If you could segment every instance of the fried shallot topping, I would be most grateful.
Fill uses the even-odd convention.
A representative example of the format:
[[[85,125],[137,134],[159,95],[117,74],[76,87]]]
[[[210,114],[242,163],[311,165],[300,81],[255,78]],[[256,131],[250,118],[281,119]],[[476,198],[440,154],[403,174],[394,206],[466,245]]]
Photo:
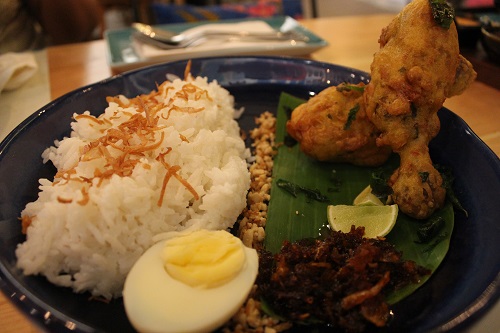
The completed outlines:
[[[193,196],[194,200],[198,200],[199,196],[195,189],[181,175],[181,166],[168,164],[164,157],[172,150],[165,141],[165,134],[163,130],[168,126],[163,125],[164,121],[168,120],[173,112],[192,114],[204,111],[204,107],[195,107],[185,106],[186,102],[190,100],[198,101],[202,99],[213,101],[207,90],[200,88],[191,82],[185,83],[182,88],[173,94],[169,92],[174,88],[169,81],[165,82],[157,86],[157,90],[147,94],[128,99],[121,96],[110,96],[106,98],[107,102],[117,104],[121,109],[111,116],[106,118],[102,115],[97,118],[87,113],[74,116],[75,120],[85,119],[89,126],[99,128],[103,135],[82,148],[79,162],[89,162],[95,160],[104,160],[103,166],[95,168],[93,178],[85,178],[76,174],[76,165],[73,169],[59,171],[56,175],[54,185],[61,182],[77,181],[85,184],[81,191],[81,196],[76,202],[81,205],[86,205],[89,201],[88,187],[101,185],[103,181],[110,178],[114,175],[125,177],[131,176],[137,165],[141,165],[146,169],[151,169],[151,165],[141,162],[141,158],[148,157],[160,162],[165,168],[165,173],[157,206],[161,206],[165,195],[167,184],[171,178],[177,179]],[[119,119],[124,115],[129,119],[114,127],[112,121]],[[61,197],[57,199],[61,203],[71,203],[74,199]],[[182,141],[190,142],[184,135],[179,135]],[[187,80],[192,80],[188,70],[185,74]],[[171,95],[170,99],[165,97]]]
[[[384,327],[390,317],[389,307],[384,298],[384,291],[398,289],[410,283],[416,283],[421,277],[431,272],[411,261],[404,261],[400,252],[390,243],[381,239],[364,238],[364,227],[353,228],[349,233],[333,232],[321,239],[306,239],[293,243],[285,241],[280,252],[274,255],[262,250],[258,282],[260,295],[278,315],[295,322],[312,323],[320,323],[343,329],[347,332],[361,332],[370,326]]]

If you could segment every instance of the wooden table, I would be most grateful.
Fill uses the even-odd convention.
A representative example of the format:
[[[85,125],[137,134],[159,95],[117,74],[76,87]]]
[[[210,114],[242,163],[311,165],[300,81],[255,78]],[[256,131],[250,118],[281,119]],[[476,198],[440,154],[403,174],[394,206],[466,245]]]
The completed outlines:
[[[302,24],[313,32],[329,42],[329,46],[310,55],[311,59],[337,64],[362,70],[369,71],[373,55],[378,48],[378,37],[382,28],[390,22],[394,15],[379,15],[323,18],[303,20]],[[50,81],[51,97],[54,99],[76,88],[107,78],[112,75],[111,71],[106,61],[106,48],[103,40],[91,42],[47,48]],[[461,95],[447,100],[444,105],[463,118],[477,135],[498,155],[500,155],[500,91],[480,82],[474,82],[470,88]],[[34,327],[0,292],[0,326],[2,332],[38,332],[38,328]],[[498,313],[498,306],[493,310]]]

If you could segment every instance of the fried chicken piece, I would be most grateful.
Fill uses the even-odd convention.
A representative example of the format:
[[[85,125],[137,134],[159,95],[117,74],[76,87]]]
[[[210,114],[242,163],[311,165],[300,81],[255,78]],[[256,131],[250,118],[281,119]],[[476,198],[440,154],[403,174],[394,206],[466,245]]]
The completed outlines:
[[[320,161],[341,162],[347,162],[357,165],[375,166],[384,163],[391,152],[390,148],[377,146],[375,140],[379,133],[373,124],[367,119],[363,99],[363,93],[364,83],[356,85],[342,84],[336,87],[329,87],[295,109],[286,125],[288,133],[299,142],[301,150],[307,155]]]
[[[452,21],[448,29],[437,23],[433,16],[430,0],[412,0],[382,32],[379,40],[380,50],[375,54],[371,69],[371,81],[366,87],[364,96],[367,116],[381,133],[376,141],[379,146],[388,146],[400,155],[400,167],[392,176],[389,183],[394,191],[392,198],[404,213],[419,219],[426,218],[443,205],[446,193],[439,173],[433,166],[428,150],[428,143],[439,133],[440,125],[437,113],[442,106],[446,98],[462,93],[475,78],[476,74],[467,60],[460,56],[456,27]]]

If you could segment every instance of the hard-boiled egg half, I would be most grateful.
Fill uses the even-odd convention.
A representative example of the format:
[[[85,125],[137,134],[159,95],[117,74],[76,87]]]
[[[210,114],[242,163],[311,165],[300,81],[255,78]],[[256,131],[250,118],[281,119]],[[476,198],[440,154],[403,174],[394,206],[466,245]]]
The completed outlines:
[[[190,233],[180,233],[156,244],[146,251],[133,266],[126,279],[123,292],[125,310],[132,325],[140,332],[210,332],[221,326],[235,314],[245,301],[255,281],[258,271],[258,256],[255,250],[245,247],[240,239],[225,231],[198,230]]]

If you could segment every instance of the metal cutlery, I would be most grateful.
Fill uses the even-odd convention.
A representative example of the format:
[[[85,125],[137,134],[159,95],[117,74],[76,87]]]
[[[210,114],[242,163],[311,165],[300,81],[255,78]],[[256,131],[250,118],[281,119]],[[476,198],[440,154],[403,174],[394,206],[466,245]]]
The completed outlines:
[[[164,49],[168,49],[183,48],[197,45],[209,39],[220,38],[226,38],[238,40],[253,41],[301,41],[305,42],[310,41],[308,37],[294,30],[286,31],[255,32],[245,31],[229,31],[209,29],[194,33],[178,33],[158,28],[145,24],[136,22],[131,25],[137,31],[132,35],[137,39]]]

